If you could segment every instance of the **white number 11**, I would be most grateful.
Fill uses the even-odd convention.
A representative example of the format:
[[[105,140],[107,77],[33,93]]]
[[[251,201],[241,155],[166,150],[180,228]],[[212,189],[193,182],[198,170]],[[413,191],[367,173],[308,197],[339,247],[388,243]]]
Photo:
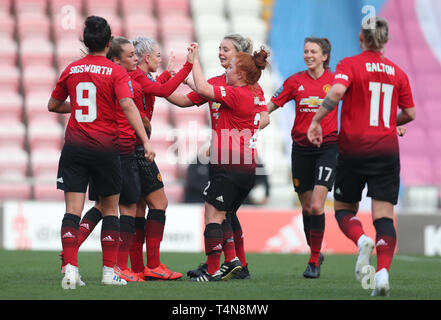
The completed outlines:
[[[370,126],[375,126],[376,128],[379,124],[380,97],[382,91],[384,93],[383,106],[383,122],[385,127],[389,128],[390,126],[391,105],[392,97],[394,86],[389,84],[384,84],[377,82],[369,82],[369,89],[372,93],[371,97],[370,112]]]

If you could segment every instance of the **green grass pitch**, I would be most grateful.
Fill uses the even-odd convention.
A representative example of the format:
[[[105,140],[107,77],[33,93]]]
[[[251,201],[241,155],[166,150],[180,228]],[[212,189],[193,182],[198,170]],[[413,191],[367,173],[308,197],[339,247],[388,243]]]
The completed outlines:
[[[371,290],[363,289],[360,283],[356,281],[354,274],[355,255],[326,255],[321,270],[321,277],[317,279],[305,279],[302,275],[309,256],[297,254],[247,254],[251,280],[233,280],[210,283],[194,283],[189,281],[186,275],[186,271],[194,268],[205,259],[204,253],[161,253],[161,261],[171,269],[184,273],[183,279],[172,281],[148,281],[141,283],[128,283],[126,287],[101,286],[101,252],[79,252],[80,273],[87,286],[71,290],[64,290],[61,286],[60,260],[57,252],[17,251],[0,250],[0,267],[1,281],[0,300],[183,300],[347,300],[441,300],[441,259],[436,257],[412,256],[395,255],[390,273],[391,297],[370,297]],[[375,266],[377,262],[373,256],[371,263]]]

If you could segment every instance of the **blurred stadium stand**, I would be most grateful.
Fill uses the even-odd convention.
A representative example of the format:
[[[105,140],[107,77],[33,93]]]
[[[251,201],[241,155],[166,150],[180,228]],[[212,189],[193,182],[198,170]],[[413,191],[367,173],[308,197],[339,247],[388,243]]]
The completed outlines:
[[[199,43],[202,63],[206,77],[216,76],[223,72],[217,57],[219,43],[226,33],[237,32],[251,38],[255,49],[264,44],[271,50],[271,70],[264,72],[259,82],[268,100],[283,80],[292,74],[305,68],[302,58],[303,39],[311,35],[330,38],[333,47],[330,67],[335,70],[336,63],[343,57],[359,53],[358,33],[363,16],[362,6],[373,5],[377,14],[389,20],[391,38],[386,47],[386,55],[404,69],[409,76],[414,93],[418,116],[416,121],[407,126],[408,132],[400,141],[402,164],[403,203],[407,206],[440,202],[441,170],[440,116],[438,103],[441,96],[441,18],[441,2],[436,0],[335,0],[331,1],[313,0],[304,1],[272,0],[0,0],[0,131],[0,200],[15,199],[60,200],[63,193],[55,189],[56,170],[65,127],[68,116],[47,113],[47,101],[60,72],[71,62],[81,57],[86,52],[80,41],[84,19],[90,14],[101,15],[110,23],[114,35],[123,35],[130,39],[140,34],[156,39],[161,44],[164,68],[171,53],[175,55],[175,70],[184,63],[188,44],[195,40]],[[158,164],[162,173],[170,202],[182,202],[187,163],[195,158],[197,152],[189,146],[189,137],[194,136],[195,127],[201,132],[209,127],[208,110],[196,108],[181,109],[173,106],[162,98],[157,98],[153,118],[153,140],[158,154]],[[294,116],[292,108],[287,107],[271,115],[272,124],[260,133],[258,149],[270,179],[271,195],[267,207],[290,207],[298,203],[291,187],[290,160],[290,132]],[[182,84],[177,91],[185,93],[190,90]],[[198,137],[197,146],[201,147],[207,141]]]
[[[185,61],[188,44],[195,40],[200,43],[204,71],[207,77],[221,74],[223,70],[219,65],[217,54],[219,43],[226,33],[239,32],[253,39],[257,46],[266,42],[272,0],[244,0],[240,1],[226,0],[112,0],[0,0],[0,93],[2,97],[0,104],[0,201],[14,199],[63,200],[63,193],[55,188],[57,166],[68,116],[52,114],[47,111],[47,101],[59,75],[69,63],[81,57],[86,50],[80,41],[85,17],[92,14],[105,17],[111,26],[113,35],[122,35],[130,39],[139,35],[151,37],[161,43],[164,68],[172,51],[175,57],[175,69],[179,69]],[[201,147],[208,140],[194,135],[196,128],[202,132],[209,127],[208,111],[205,107],[201,110],[197,108],[179,109],[162,98],[157,98],[152,123],[153,127],[152,142],[158,155],[157,159],[164,181],[170,203],[183,201],[183,188],[187,165],[196,155],[197,150],[191,147],[190,135],[195,139],[197,147]],[[271,77],[267,75],[264,88],[268,95],[272,94]],[[182,84],[177,90],[184,93],[191,90]],[[187,151],[180,154],[174,144]],[[179,136],[173,136],[173,129],[179,129]]]
[[[431,211],[440,210],[441,194],[441,169],[439,160],[441,153],[441,114],[434,109],[439,109],[438,102],[441,95],[439,88],[441,81],[441,2],[436,0],[417,1],[413,0],[362,0],[352,1],[338,0],[328,1],[313,0],[309,1],[276,1],[273,10],[273,18],[270,36],[275,72],[275,78],[278,84],[293,73],[305,69],[302,59],[303,39],[308,36],[326,37],[332,42],[331,67],[334,71],[336,64],[344,57],[360,53],[358,37],[361,22],[368,12],[362,13],[363,6],[368,5],[374,6],[376,15],[387,18],[390,29],[390,39],[385,48],[385,55],[401,67],[408,75],[412,86],[417,113],[417,120],[407,125],[407,134],[400,139],[402,195],[400,202],[406,210],[422,208],[427,211],[427,203],[433,204]],[[279,126],[284,132],[284,136],[288,137],[293,122],[285,119],[294,117],[287,108],[277,115],[275,120],[279,122]],[[296,30],[289,33],[285,30]]]

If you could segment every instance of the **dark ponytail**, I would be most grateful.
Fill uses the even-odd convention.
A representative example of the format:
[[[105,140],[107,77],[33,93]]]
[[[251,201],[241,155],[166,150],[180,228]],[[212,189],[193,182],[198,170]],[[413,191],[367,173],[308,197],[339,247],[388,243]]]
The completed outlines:
[[[101,17],[95,16],[90,16],[86,18],[83,34],[83,41],[85,45],[88,49],[89,53],[103,51],[108,43],[111,39],[111,30],[109,25],[105,19]]]

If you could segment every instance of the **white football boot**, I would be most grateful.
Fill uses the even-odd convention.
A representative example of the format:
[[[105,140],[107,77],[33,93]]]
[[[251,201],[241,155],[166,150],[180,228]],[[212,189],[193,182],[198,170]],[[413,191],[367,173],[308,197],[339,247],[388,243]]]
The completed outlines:
[[[365,275],[363,271],[367,269],[363,267],[370,265],[370,258],[375,245],[374,241],[370,238],[364,235],[362,235],[358,240],[358,254],[355,266],[355,274],[356,278],[360,283]]]
[[[119,286],[126,285],[127,283],[127,281],[123,279],[122,279],[115,273],[113,268],[108,267],[104,266],[103,269],[103,271],[102,284],[107,285],[121,285]]]
[[[78,267],[74,266],[70,264],[67,264],[64,268],[64,276],[61,282],[61,285],[63,289],[76,289],[77,281],[79,277]]]
[[[77,277],[76,280],[76,285],[81,286],[81,287],[86,286],[85,282],[82,281],[81,276],[78,271]],[[61,269],[61,273],[64,274],[65,274],[66,265],[65,267],[64,265]]]
[[[386,268],[382,268],[382,269],[375,273],[375,287],[372,291],[371,296],[389,296],[390,287],[389,284],[389,276],[388,272]]]

